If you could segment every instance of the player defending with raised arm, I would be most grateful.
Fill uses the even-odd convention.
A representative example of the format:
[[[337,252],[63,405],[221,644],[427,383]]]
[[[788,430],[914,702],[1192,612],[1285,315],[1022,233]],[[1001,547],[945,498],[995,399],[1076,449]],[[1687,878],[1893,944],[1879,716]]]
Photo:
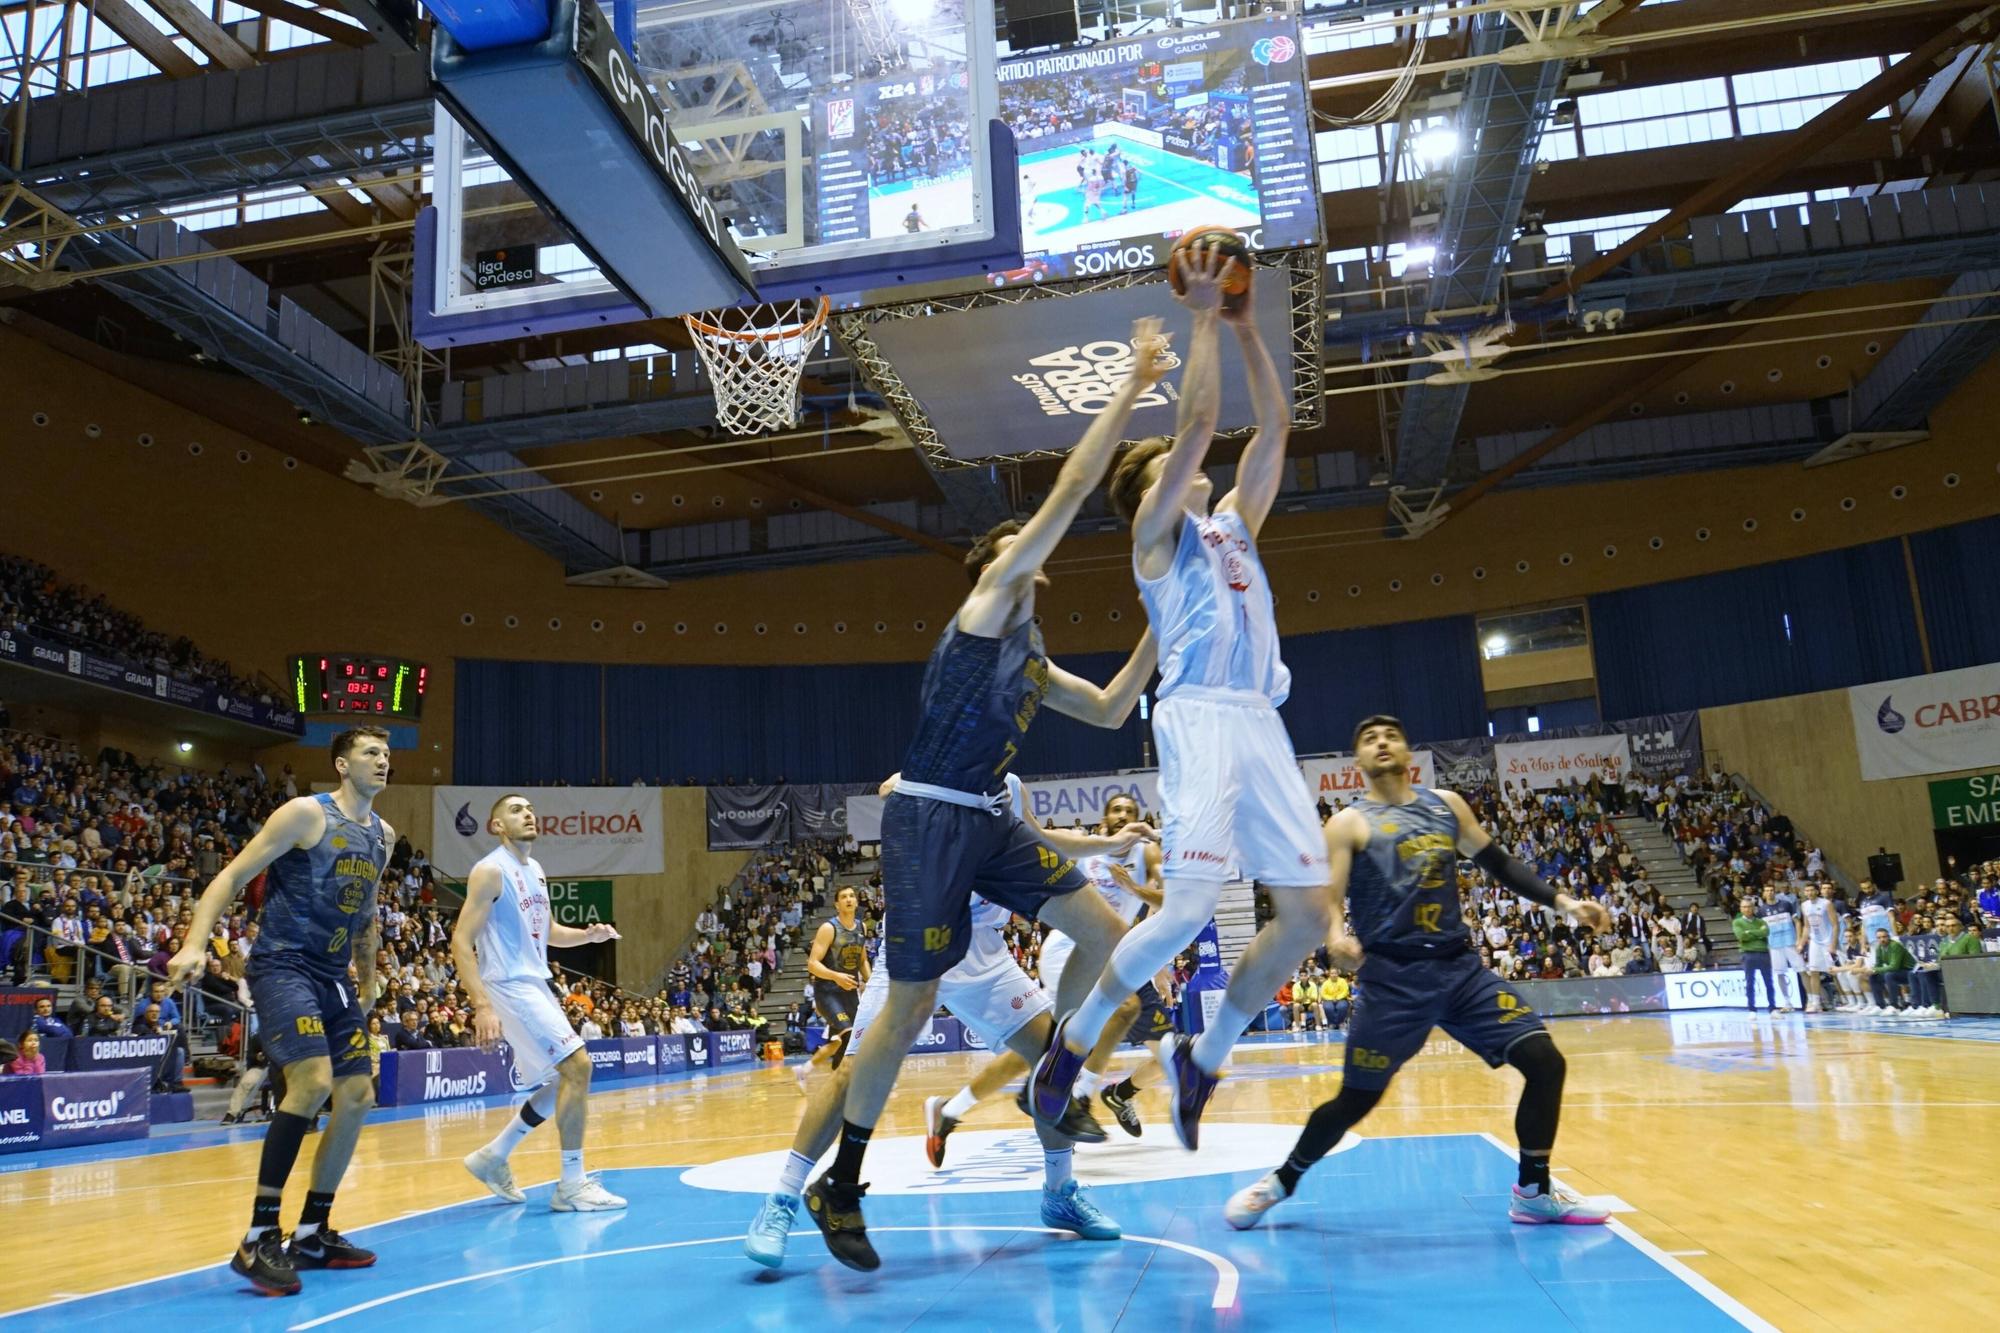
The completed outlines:
[[[488,1050],[504,1038],[513,1051],[516,1078],[533,1091],[495,1139],[463,1159],[467,1170],[498,1197],[513,1204],[527,1201],[512,1176],[508,1158],[521,1141],[554,1111],[561,1148],[561,1177],[549,1200],[552,1212],[587,1212],[620,1210],[627,1203],[584,1172],[584,1142],[592,1067],[583,1039],[572,1030],[549,988],[548,946],[569,948],[621,938],[615,928],[603,922],[580,929],[552,922],[546,876],[530,853],[538,835],[537,818],[528,797],[509,793],[490,809],[487,828],[501,843],[474,866],[450,944],[458,975],[474,1007],[474,1038]]]
[[[1556,891],[1493,840],[1458,793],[1419,787],[1408,778],[1412,750],[1399,720],[1381,714],[1364,719],[1355,732],[1356,762],[1368,784],[1367,794],[1325,824],[1336,922],[1330,948],[1337,966],[1358,971],[1365,998],[1350,1024],[1341,1092],[1314,1110],[1288,1159],[1275,1172],[1231,1197],[1224,1214],[1237,1229],[1249,1229],[1296,1190],[1300,1175],[1335,1148],[1344,1134],[1373,1110],[1400,1066],[1420,1051],[1436,1026],[1495,1066],[1510,1064],[1526,1078],[1515,1120],[1520,1168],[1508,1215],[1516,1223],[1602,1224],[1607,1215],[1551,1184],[1549,1163],[1555,1139],[1566,1072],[1566,1062],[1539,1018],[1517,992],[1479,962],[1459,903],[1458,862],[1462,854],[1512,892],[1565,913],[1598,932],[1611,925],[1603,906]],[[1347,935],[1341,921],[1343,901],[1350,906],[1356,935]]]
[[[1290,675],[1280,659],[1272,596],[1254,542],[1280,487],[1290,416],[1275,369],[1257,331],[1250,301],[1230,313],[1221,310],[1220,255],[1205,248],[1187,275],[1181,302],[1195,312],[1178,437],[1140,443],[1119,460],[1110,487],[1114,508],[1133,526],[1135,574],[1159,647],[1161,677],[1154,723],[1161,767],[1163,908],[1130,930],[1082,1007],[1062,1021],[1030,1084],[1034,1113],[1045,1119],[1066,1107],[1080,1068],[1123,1002],[1194,940],[1215,909],[1232,868],[1264,884],[1277,911],[1237,964],[1222,1003],[1197,1042],[1170,1036],[1160,1045],[1175,1132],[1186,1149],[1197,1147],[1199,1120],[1234,1041],[1299,962],[1325,939],[1330,918],[1323,841],[1314,806],[1277,709],[1289,695]],[[1245,361],[1258,429],[1240,457],[1236,486],[1209,513],[1210,481],[1202,471],[1220,395],[1215,349],[1220,321],[1236,330]]]
[[[360,996],[373,990],[377,942],[376,895],[396,834],[371,808],[390,776],[388,733],[379,728],[361,727],[341,732],[330,745],[338,790],[286,801],[202,893],[182,947],[169,964],[170,981],[177,986],[202,973],[215,924],[245,884],[269,868],[256,945],[246,972],[268,1059],[281,1069],[284,1095],[266,1129],[250,1226],[229,1265],[264,1295],[293,1295],[301,1289],[297,1268],[359,1268],[374,1264],[377,1255],[345,1240],[329,1226],[331,1206],[373,1099],[370,1054]],[[331,1095],[331,1114],[317,1149],[300,1221],[288,1246],[278,1226],[281,1197],[306,1133]]]
[[[806,1207],[837,1260],[870,1271],[881,1261],[864,1233],[860,1171],[867,1145],[910,1045],[934,1008],[940,980],[967,952],[973,891],[1010,911],[1044,920],[1075,940],[1086,986],[1118,938],[1123,926],[1097,894],[1076,892],[1087,884],[1073,864],[1042,843],[1009,804],[1005,774],[1042,704],[1095,726],[1122,726],[1153,670],[1154,656],[1150,633],[1107,687],[1094,686],[1050,663],[1034,619],[1036,590],[1047,581],[1041,569],[1098,483],[1138,397],[1168,370],[1167,341],[1155,320],[1140,320],[1132,328],[1132,372],[1065,461],[1044,504],[1026,524],[1004,523],[981,537],[965,560],[973,587],[930,657],[922,686],[919,723],[894,790],[885,803],[882,822],[887,998],[873,1037],[855,1058],[845,1099],[843,1126],[834,1162],[805,1192]]]

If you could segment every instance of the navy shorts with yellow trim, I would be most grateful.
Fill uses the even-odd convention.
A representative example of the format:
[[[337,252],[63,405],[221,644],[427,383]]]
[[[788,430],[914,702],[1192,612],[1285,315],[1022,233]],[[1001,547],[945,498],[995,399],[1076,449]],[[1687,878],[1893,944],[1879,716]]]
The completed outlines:
[[[1346,1038],[1345,1082],[1360,1089],[1384,1089],[1400,1066],[1421,1051],[1433,1028],[1440,1028],[1496,1068],[1503,1063],[1512,1047],[1525,1037],[1545,1030],[1541,1020],[1523,998],[1468,951],[1441,960],[1404,961],[1373,955],[1366,958],[1359,973],[1358,1003]]]
[[[285,961],[282,953],[254,953],[245,972],[258,1019],[259,1037],[270,1061],[282,1068],[312,1057],[331,1057],[333,1078],[371,1074],[371,1060],[361,1003],[350,980],[327,978]]]
[[[1146,981],[1136,993],[1141,1005],[1138,1014],[1131,1024],[1123,1041],[1129,1044],[1143,1044],[1159,1041],[1174,1030],[1173,1016],[1152,981]]]
[[[998,814],[897,792],[886,798],[881,840],[885,907],[884,964],[892,981],[936,980],[965,956],[972,929],[970,899],[973,892],[1022,916],[1034,919],[1048,900],[1082,890],[1089,883],[1072,861],[1041,842],[1027,823],[1010,812]]]

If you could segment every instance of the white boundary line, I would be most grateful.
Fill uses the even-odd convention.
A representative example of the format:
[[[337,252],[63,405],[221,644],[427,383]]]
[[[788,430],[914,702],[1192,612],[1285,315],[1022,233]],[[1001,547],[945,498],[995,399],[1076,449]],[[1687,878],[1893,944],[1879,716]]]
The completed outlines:
[[[1606,1220],[1607,1229],[1622,1238],[1744,1327],[1758,1333],[1780,1333],[1777,1328],[1677,1258],[1641,1235],[1616,1217]],[[1515,1150],[1488,1131],[1476,1135],[1510,1158],[1516,1156]]]
[[[729,1243],[746,1239],[742,1234],[636,1246],[553,1258],[461,1276],[392,1293],[290,1326],[291,1333],[301,1333],[408,1298],[478,1281],[607,1257],[617,1257],[697,1246]],[[1220,1310],[1234,1307],[1241,1277],[1235,1266],[1222,1256],[1200,1248],[1162,1238],[1128,1235],[1122,1241],[1146,1243],[1186,1253],[1206,1260],[1218,1275],[1211,1299],[1211,1309]],[[1010,1234],[1034,1233],[1068,1235],[1065,1231],[1041,1226],[946,1226],[873,1228],[874,1233],[1002,1232]],[[813,1232],[797,1231],[793,1235],[809,1235]]]

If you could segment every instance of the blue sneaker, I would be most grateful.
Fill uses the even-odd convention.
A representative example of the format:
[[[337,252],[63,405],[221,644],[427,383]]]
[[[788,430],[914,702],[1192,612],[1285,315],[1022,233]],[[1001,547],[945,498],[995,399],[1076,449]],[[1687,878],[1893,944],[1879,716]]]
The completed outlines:
[[[1184,1036],[1175,1035],[1163,1040],[1159,1045],[1158,1059],[1169,1078],[1170,1108],[1173,1128],[1182,1146],[1190,1152],[1197,1150],[1200,1118],[1220,1078],[1201,1070],[1194,1060],[1192,1042]]]
[[[799,1200],[798,1196],[775,1191],[766,1197],[746,1236],[744,1250],[745,1256],[757,1264],[774,1269],[781,1267],[785,1259],[789,1236]]]
[[[1087,1240],[1108,1241],[1122,1239],[1122,1232],[1118,1224],[1098,1207],[1080,1183],[1072,1178],[1058,1188],[1043,1188],[1040,1214],[1042,1223],[1048,1227],[1071,1231]]]
[[[1031,1115],[1042,1124],[1053,1127],[1060,1126],[1069,1110],[1073,1086],[1082,1069],[1089,1052],[1070,1052],[1064,1044],[1064,1033],[1072,1015],[1066,1015],[1055,1026],[1048,1046],[1032,1072],[1027,1086]]]

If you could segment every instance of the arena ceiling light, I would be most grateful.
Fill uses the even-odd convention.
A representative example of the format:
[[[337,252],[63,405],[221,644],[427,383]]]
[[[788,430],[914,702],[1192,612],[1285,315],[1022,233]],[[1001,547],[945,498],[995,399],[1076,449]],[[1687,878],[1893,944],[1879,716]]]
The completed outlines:
[[[1418,162],[1427,172],[1436,170],[1451,163],[1458,153],[1460,144],[1458,132],[1453,126],[1447,124],[1434,127],[1423,132],[1413,141],[1412,150]]]
[[[1484,643],[1485,655],[1490,658],[1499,656],[1505,653],[1509,645],[1507,635],[1496,633],[1487,637]]]

